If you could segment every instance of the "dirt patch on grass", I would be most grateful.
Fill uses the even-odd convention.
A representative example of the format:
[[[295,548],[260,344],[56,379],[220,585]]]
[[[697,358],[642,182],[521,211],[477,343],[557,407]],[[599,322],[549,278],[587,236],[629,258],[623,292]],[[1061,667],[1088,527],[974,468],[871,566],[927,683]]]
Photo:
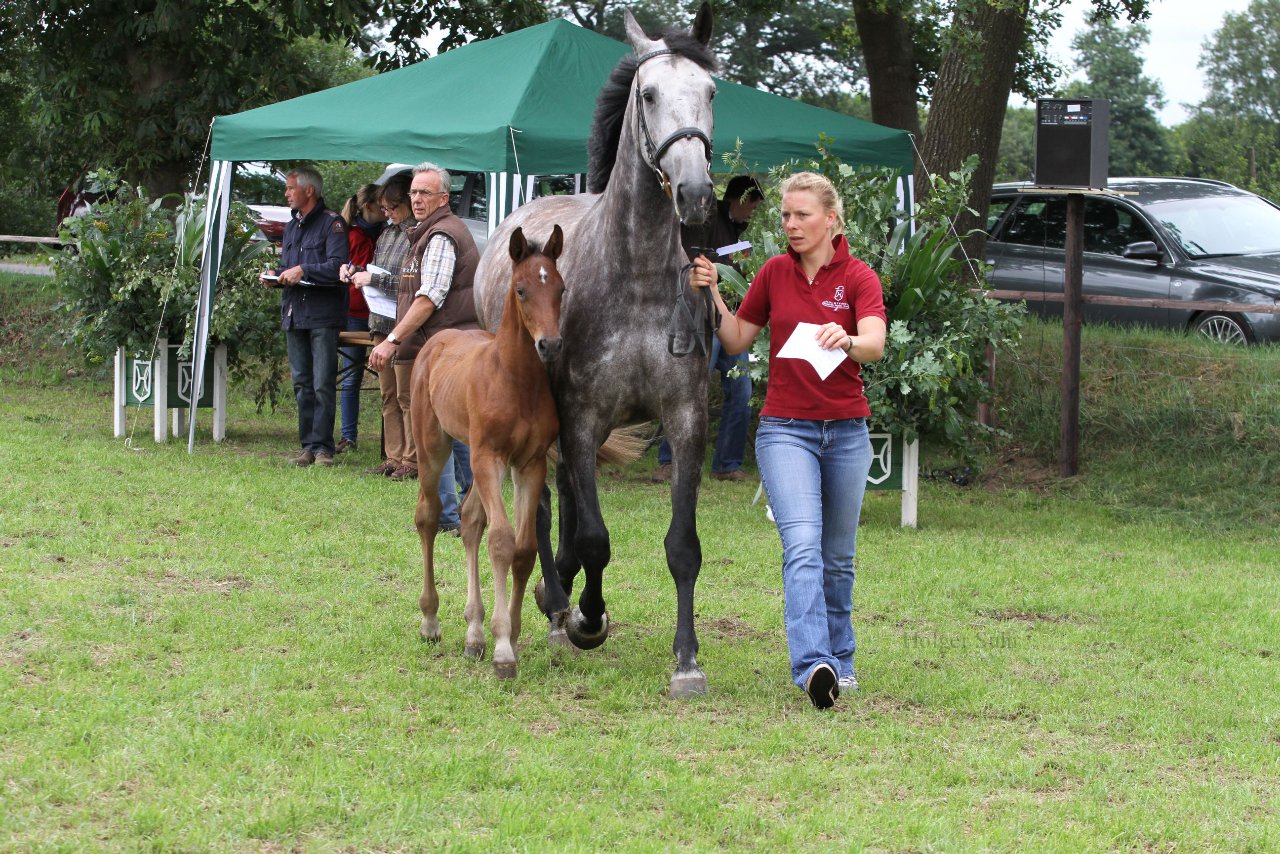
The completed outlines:
[[[212,579],[184,576],[168,571],[160,575],[150,574],[147,577],[158,586],[168,589],[178,589],[184,592],[205,593],[217,593],[228,596],[233,590],[253,588],[253,582],[248,579],[234,575],[219,579]]]
[[[994,463],[984,470],[980,479],[982,485],[987,491],[998,492],[1013,489],[1025,489],[1041,494],[1047,494],[1062,481],[1056,468],[1051,464],[1020,448],[1010,447],[1002,450]]]
[[[1001,609],[999,610],[979,610],[978,615],[989,619],[999,621],[1011,621],[1029,623],[1066,623],[1075,622],[1070,615],[1054,614],[1043,612],[1033,612],[1016,609]]]
[[[736,618],[730,617],[724,617],[715,619],[701,621],[701,629],[727,639],[760,639],[772,637],[772,633],[768,632]]]

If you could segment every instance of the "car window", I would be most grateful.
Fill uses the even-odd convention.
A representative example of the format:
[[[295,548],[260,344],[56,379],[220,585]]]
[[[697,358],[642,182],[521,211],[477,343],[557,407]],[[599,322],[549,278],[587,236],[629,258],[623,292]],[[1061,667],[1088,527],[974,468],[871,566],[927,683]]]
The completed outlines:
[[[1008,209],[1012,202],[1012,199],[1004,198],[997,198],[992,200],[989,207],[986,225],[986,232],[991,233],[1002,215]]]
[[[1280,211],[1260,197],[1242,194],[1238,195],[1216,195],[1199,198],[1149,203],[1145,209],[1168,230],[1191,257],[1225,255],[1258,254],[1280,251]]]
[[[576,176],[569,174],[559,174],[555,175],[536,176],[534,185],[533,198],[538,198],[555,195],[570,195],[575,193],[576,185]]]
[[[1149,227],[1130,210],[1110,200],[1091,197],[1086,199],[1084,215],[1083,251],[1104,254],[1121,255],[1125,247],[1134,242],[1155,239]],[[1005,242],[1051,249],[1064,249],[1066,240],[1066,199],[1059,197],[1027,199],[1008,217],[997,239]]]
[[[452,174],[450,204],[452,211],[461,218],[487,222],[488,214],[486,174],[478,172]]]
[[[1084,251],[1103,254],[1122,255],[1125,247],[1134,242],[1155,240],[1154,236],[1145,223],[1130,210],[1109,199],[1091,197],[1086,199],[1084,215]]]
[[[1007,218],[998,239],[1010,243],[1047,248],[1063,248],[1065,244],[1065,200],[1030,197],[1023,200]]]

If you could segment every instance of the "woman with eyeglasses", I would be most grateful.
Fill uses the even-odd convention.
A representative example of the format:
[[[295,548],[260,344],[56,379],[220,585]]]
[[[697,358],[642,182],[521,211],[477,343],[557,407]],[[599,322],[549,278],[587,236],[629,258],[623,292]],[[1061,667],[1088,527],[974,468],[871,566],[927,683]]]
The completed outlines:
[[[361,266],[354,266],[344,271],[357,293],[364,287],[372,286],[394,300],[403,265],[410,248],[408,232],[416,224],[410,205],[408,172],[393,176],[381,189],[378,203],[385,225],[374,249],[371,265],[379,269],[376,273]],[[395,371],[390,366],[378,372],[382,404],[383,441],[386,460],[368,473],[389,477],[405,467],[407,459],[412,459],[411,449],[412,437],[406,430],[400,406]],[[375,343],[381,343],[395,326],[396,318],[370,312],[367,325]]]

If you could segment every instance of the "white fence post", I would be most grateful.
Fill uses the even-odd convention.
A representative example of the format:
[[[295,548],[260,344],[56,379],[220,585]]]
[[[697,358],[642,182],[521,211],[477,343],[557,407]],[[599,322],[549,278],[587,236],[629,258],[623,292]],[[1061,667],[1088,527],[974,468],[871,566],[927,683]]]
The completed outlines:
[[[127,359],[124,347],[118,347],[115,355],[114,372],[113,429],[114,438],[120,438],[125,436],[127,427],[127,416],[126,371]]]
[[[213,398],[212,402],[213,414],[212,434],[214,442],[222,442],[226,437],[228,373],[228,353],[226,345],[218,345],[215,350],[214,355],[212,385],[213,383]]]
[[[916,528],[918,517],[918,507],[919,439],[904,444],[902,467],[901,516],[901,526]]]
[[[159,340],[152,370],[152,394],[154,422],[154,436],[155,442],[162,444],[167,442],[168,434],[168,357],[169,353],[167,337]]]

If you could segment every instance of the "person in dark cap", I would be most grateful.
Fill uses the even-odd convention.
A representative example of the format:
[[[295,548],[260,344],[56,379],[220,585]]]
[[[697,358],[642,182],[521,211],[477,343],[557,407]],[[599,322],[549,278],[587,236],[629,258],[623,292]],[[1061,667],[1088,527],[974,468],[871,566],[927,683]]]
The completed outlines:
[[[749,480],[750,476],[742,470],[749,422],[752,387],[748,369],[748,357],[745,352],[735,356],[727,354],[715,339],[710,364],[720,377],[723,400],[712,460],[712,478],[719,480],[738,481]],[[754,212],[764,198],[760,185],[753,176],[739,175],[731,178],[717,207],[717,213],[704,226],[682,227],[682,243],[690,259],[738,243]],[[671,448],[664,438],[659,448],[658,467],[651,477],[655,482],[669,480],[671,471]],[[711,259],[737,266],[732,258],[713,255]]]

